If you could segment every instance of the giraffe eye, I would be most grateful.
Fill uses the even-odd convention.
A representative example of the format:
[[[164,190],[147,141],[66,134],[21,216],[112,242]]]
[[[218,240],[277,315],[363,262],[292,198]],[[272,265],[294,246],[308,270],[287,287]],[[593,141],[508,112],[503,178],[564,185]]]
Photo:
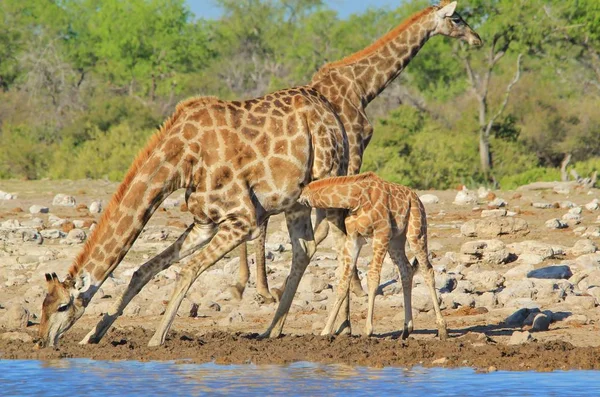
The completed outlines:
[[[69,304],[67,303],[63,304],[62,304],[58,306],[57,311],[58,312],[63,312],[67,310],[69,306]]]

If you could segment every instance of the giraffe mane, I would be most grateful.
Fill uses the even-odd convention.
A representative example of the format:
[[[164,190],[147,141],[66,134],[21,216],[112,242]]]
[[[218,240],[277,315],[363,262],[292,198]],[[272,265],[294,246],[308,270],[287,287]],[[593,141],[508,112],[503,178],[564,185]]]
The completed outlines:
[[[403,32],[416,21],[436,8],[436,6],[430,6],[423,10],[414,14],[406,19],[402,23],[367,47],[340,60],[328,63],[323,66],[322,69],[323,70],[344,66],[355,62],[377,51],[394,39]]]
[[[85,260],[90,254],[92,249],[95,245],[106,226],[112,214],[122,201],[125,194],[142,165],[150,156],[157,146],[187,108],[194,104],[208,104],[219,99],[215,97],[207,96],[205,97],[193,97],[182,101],[177,104],[174,112],[149,139],[145,147],[141,149],[129,169],[123,180],[114,194],[91,236],[86,242],[84,246],[69,269],[68,274],[73,279],[79,272]]]
[[[362,181],[366,179],[377,178],[376,174],[372,172],[367,172],[359,174],[348,176],[342,176],[327,178],[319,180],[312,182],[303,189],[310,191],[320,189],[325,187],[344,184],[349,183],[354,183]]]

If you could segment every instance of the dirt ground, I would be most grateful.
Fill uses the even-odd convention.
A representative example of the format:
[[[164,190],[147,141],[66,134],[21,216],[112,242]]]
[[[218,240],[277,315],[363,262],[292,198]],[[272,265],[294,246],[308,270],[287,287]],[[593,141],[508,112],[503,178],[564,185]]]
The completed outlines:
[[[19,331],[20,337],[11,338],[7,330],[0,329],[0,359],[50,359],[79,357],[106,360],[190,360],[194,362],[241,363],[283,363],[305,361],[371,366],[422,366],[473,367],[485,372],[497,369],[517,370],[600,369],[600,310],[598,306],[584,311],[567,309],[586,316],[586,321],[553,322],[547,332],[532,333],[535,341],[520,345],[508,345],[510,335],[524,328],[505,326],[502,321],[516,309],[499,307],[487,309],[471,308],[443,309],[450,331],[450,340],[441,342],[436,338],[435,317],[430,312],[419,313],[415,319],[415,332],[405,341],[398,339],[403,323],[404,310],[400,307],[389,306],[381,296],[376,302],[375,336],[368,338],[361,335],[364,324],[366,298],[352,297],[352,336],[320,337],[314,324],[325,324],[328,306],[293,306],[284,328],[284,336],[276,339],[260,339],[258,335],[268,327],[277,304],[254,304],[242,321],[224,325],[222,321],[228,310],[241,303],[232,301],[220,302],[224,309],[220,312],[200,309],[198,317],[178,316],[164,346],[152,348],[146,346],[160,319],[159,315],[122,316],[98,345],[78,345],[79,341],[99,319],[98,314],[87,314],[66,333],[57,349],[37,349],[33,341],[37,337],[37,319],[34,312],[27,328]],[[530,206],[535,201],[557,202],[567,200],[583,205],[600,196],[597,191],[572,191],[569,195],[545,191],[521,192],[494,192],[509,202],[509,209],[528,222],[530,232],[525,236],[501,236],[504,243],[527,240],[559,244],[570,248],[581,237],[573,233],[573,228],[550,230],[543,225],[548,219],[561,217],[567,210],[558,208],[539,210]],[[98,181],[42,181],[36,182],[2,181],[0,190],[19,193],[18,200],[0,201],[0,223],[9,219],[31,219],[27,210],[32,203],[51,202],[56,193],[74,194],[78,202],[89,203],[92,199],[107,202],[117,185]],[[427,205],[430,243],[434,256],[440,258],[448,252],[457,252],[463,243],[472,239],[459,236],[459,228],[467,219],[480,219],[480,209],[486,209],[485,200],[477,204],[465,206],[452,205],[456,191],[429,191],[440,198],[440,203]],[[189,216],[178,208],[158,212],[149,224],[160,225],[189,222]],[[0,308],[23,292],[27,285],[17,289],[0,284]],[[74,208],[53,208],[51,212],[67,218],[98,219],[100,215],[76,214]],[[547,260],[535,267],[540,267],[576,259],[567,255],[562,258]],[[279,215],[270,224],[269,232],[280,229],[284,219]],[[586,214],[586,226],[594,225],[600,212]],[[512,267],[511,263],[487,267],[504,272]],[[284,274],[270,280],[272,286],[278,286]],[[312,263],[307,271],[319,274],[319,266]],[[139,262],[140,252],[133,252],[127,258]],[[253,298],[249,287],[242,303]],[[67,268],[54,269],[61,277]],[[14,207],[22,207],[26,213],[15,212]],[[76,247],[67,252],[72,256],[80,248]],[[332,251],[320,248],[317,255]],[[44,285],[40,274],[37,284]],[[27,340],[22,334],[28,334],[33,340]],[[285,261],[289,253],[279,258]]]

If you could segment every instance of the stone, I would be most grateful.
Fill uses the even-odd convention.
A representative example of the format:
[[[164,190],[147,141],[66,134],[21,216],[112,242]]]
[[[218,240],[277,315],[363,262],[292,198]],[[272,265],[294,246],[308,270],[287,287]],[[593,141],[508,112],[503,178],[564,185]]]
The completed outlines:
[[[589,321],[588,317],[582,314],[575,314],[570,316],[568,316],[565,320],[564,318],[564,322],[570,325],[585,325],[589,323]]]
[[[14,194],[9,193],[2,191],[0,191],[0,200],[13,200],[17,198],[18,197]]]
[[[518,345],[528,343],[533,341],[534,340],[530,332],[526,331],[521,332],[519,331],[515,331],[511,336],[511,337],[508,343],[510,345]]]
[[[433,309],[433,303],[429,291],[425,285],[419,285],[413,289],[412,294],[412,306],[413,310],[420,312],[427,312]],[[438,294],[438,300],[441,298]]]
[[[21,227],[21,225],[19,221],[15,219],[11,219],[6,221],[5,221],[0,224],[0,228],[9,230],[13,230],[17,229]]]
[[[439,203],[439,199],[436,195],[430,194],[423,194],[425,195],[421,195],[419,198],[423,204],[435,204]]]
[[[505,278],[499,273],[495,271],[487,271],[475,272],[475,271],[468,274],[467,279],[473,283],[475,292],[487,292],[496,291],[504,285]]]
[[[480,295],[474,295],[475,303],[475,307],[482,307],[491,308],[489,309],[496,307],[498,304],[497,295],[493,292],[486,292]]]
[[[596,243],[588,239],[583,239],[577,241],[574,245],[568,252],[572,255],[577,256],[594,253],[597,251],[597,247]]]
[[[595,211],[600,210],[600,200],[596,198],[591,202],[585,205],[585,208],[590,211]]]
[[[458,205],[467,205],[472,204],[477,202],[477,197],[475,193],[465,188],[462,189],[464,190],[459,191],[456,196],[453,202],[453,204]]]
[[[550,229],[561,229],[568,228],[568,224],[565,222],[557,218],[553,218],[545,222],[545,226]]]
[[[487,204],[488,208],[492,209],[496,209],[504,207],[506,207],[508,204],[504,199],[500,198],[496,198],[494,199]]]
[[[573,208],[577,206],[576,204],[570,201],[566,200],[564,201],[562,201],[559,203],[559,207],[562,209],[568,209]]]
[[[537,315],[541,310],[534,308],[533,309],[527,308],[521,308],[514,312],[504,320],[504,323],[509,326],[517,327],[521,327],[526,324],[527,320],[532,314]]]
[[[157,229],[153,228],[150,229],[144,230],[141,237],[141,240],[146,241],[162,241],[166,240],[169,236],[169,232],[167,229],[161,228]]]
[[[530,271],[527,275],[528,278],[547,279],[569,279],[573,274],[569,266],[565,265],[556,265],[554,266],[549,266],[537,269]]]
[[[29,321],[30,315],[29,311],[21,304],[15,303],[10,306],[6,312],[2,317],[2,325],[7,329],[11,330],[15,330],[22,329],[27,327]]]
[[[551,318],[545,314],[543,313],[539,313],[534,318],[531,330],[533,332],[538,332],[547,331],[549,328],[551,322]]]
[[[569,209],[568,213],[574,215],[580,215],[582,212],[582,208],[580,207],[574,207],[570,209]]]
[[[38,205],[33,205],[29,208],[29,212],[32,214],[44,213],[48,213],[50,208]]]
[[[600,252],[597,252],[589,254],[584,254],[579,256],[575,259],[575,263],[578,267],[583,268],[596,268],[600,267]]]
[[[580,235],[583,237],[589,237],[596,238],[600,237],[600,226],[591,226],[584,230],[584,232]]]
[[[60,206],[75,207],[76,205],[76,201],[74,197],[69,195],[61,194],[56,194],[52,202],[52,205],[56,206]]]
[[[98,201],[93,201],[89,206],[89,212],[92,214],[99,214],[102,212],[103,208],[102,204]]]
[[[451,292],[453,293],[447,294],[445,301],[447,307],[450,306],[450,308],[465,307],[475,307],[475,298],[473,294],[467,293],[455,292]],[[447,304],[450,303],[450,305]]]
[[[545,209],[554,208],[554,204],[546,202],[535,202],[531,204],[534,208],[543,209]]]
[[[65,233],[57,229],[45,229],[40,232],[40,233],[44,239],[56,239],[63,238],[67,235]]]
[[[507,246],[507,249],[519,256],[519,258],[524,254],[534,254],[540,256],[544,260],[553,258],[555,255],[554,249],[552,245],[536,241],[530,240],[511,244]]]
[[[81,229],[72,229],[72,230],[68,232],[67,237],[63,240],[60,242],[67,244],[79,244],[84,242],[86,238],[87,237],[85,232]]]
[[[458,293],[472,293],[475,291],[475,287],[473,283],[471,281],[467,280],[459,280],[454,291]]]
[[[580,307],[585,310],[589,310],[595,308],[596,304],[596,299],[592,296],[578,296],[572,295],[565,298],[565,304],[572,306]]]
[[[311,273],[308,273],[303,276],[299,285],[298,290],[300,292],[304,292],[319,293],[326,289],[331,288],[327,281],[324,280],[322,276],[320,277],[315,275]]]
[[[240,323],[244,322],[245,319],[244,315],[240,312],[236,310],[235,310],[231,312],[225,318],[219,321],[219,325],[224,326],[228,326],[232,324]]]
[[[507,216],[507,210],[505,209],[492,209],[490,210],[482,210],[481,215],[482,218],[495,217],[502,217]]]
[[[33,342],[33,338],[28,334],[24,332],[6,332],[1,334],[0,333],[0,338],[3,340],[18,341],[18,342],[29,343]]]
[[[446,357],[443,357],[432,361],[432,365],[444,365],[450,360]]]
[[[562,220],[573,224],[578,224],[580,223],[582,219],[581,215],[569,213],[562,215]]]
[[[468,264],[473,264],[479,262],[490,264],[498,264],[505,263],[509,258],[510,254],[506,249],[505,244],[499,240],[480,240],[478,241],[468,241],[461,246],[461,258],[460,256],[461,263]]]
[[[492,218],[487,218],[471,220],[465,223],[461,227],[461,235],[468,237],[493,238],[501,235],[512,234],[523,235],[529,233],[528,225],[527,222],[520,218],[512,217],[490,217]]]
[[[501,291],[497,295],[499,303],[505,306],[509,303],[513,306],[517,304],[516,300],[519,298],[526,298],[530,300],[534,298],[536,292],[534,284],[531,280],[526,279],[524,280],[518,280],[511,283],[507,283],[506,287]]]

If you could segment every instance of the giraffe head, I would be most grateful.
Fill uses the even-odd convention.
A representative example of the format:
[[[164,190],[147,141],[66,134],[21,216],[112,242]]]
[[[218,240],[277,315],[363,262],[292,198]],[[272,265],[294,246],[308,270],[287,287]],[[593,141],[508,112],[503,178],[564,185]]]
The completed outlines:
[[[84,313],[86,300],[84,296],[83,291],[89,290],[89,277],[81,277],[77,283],[70,275],[61,283],[56,273],[48,274],[45,275],[48,291],[42,305],[42,314],[39,329],[39,339],[38,346],[42,347],[49,346],[57,346],[59,337],[71,327]]]
[[[442,0],[439,5],[434,7],[434,13],[437,23],[435,34],[440,34],[446,36],[460,39],[465,41],[470,45],[481,46],[483,42],[480,37],[461,17],[456,11],[457,3],[456,1]]]

